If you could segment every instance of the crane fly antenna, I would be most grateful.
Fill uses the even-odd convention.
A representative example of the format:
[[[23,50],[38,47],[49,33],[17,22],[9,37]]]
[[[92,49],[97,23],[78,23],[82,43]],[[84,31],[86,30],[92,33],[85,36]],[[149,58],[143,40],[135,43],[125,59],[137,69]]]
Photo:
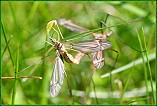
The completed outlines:
[[[40,37],[35,36],[27,30],[24,28],[22,28],[22,29],[34,37],[38,39],[42,40],[47,43],[53,46],[55,46],[53,44],[45,40],[40,38]]]

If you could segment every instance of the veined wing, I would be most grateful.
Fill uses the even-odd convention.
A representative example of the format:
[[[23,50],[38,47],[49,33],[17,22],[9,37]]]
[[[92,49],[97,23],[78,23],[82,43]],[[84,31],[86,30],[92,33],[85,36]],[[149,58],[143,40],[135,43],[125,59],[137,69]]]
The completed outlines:
[[[86,53],[92,53],[103,50],[110,48],[112,46],[111,42],[108,41],[104,39],[101,39],[97,40],[87,40],[82,42],[74,43],[71,44],[71,48],[72,48],[81,52]]]
[[[101,46],[101,50],[105,50],[111,47],[112,46],[111,42],[110,42],[105,39],[99,39],[99,42]]]
[[[99,69],[103,67],[104,65],[104,56],[103,51],[100,51],[92,53],[92,58],[93,64],[96,69]]]
[[[89,30],[73,23],[71,20],[67,20],[63,18],[59,19],[56,21],[62,26],[72,31],[79,32],[85,32]]]
[[[57,96],[60,90],[63,83],[65,70],[64,68],[64,64],[60,57],[58,55],[55,60],[54,67],[53,66],[53,71],[50,82],[50,93],[52,97],[53,97]]]

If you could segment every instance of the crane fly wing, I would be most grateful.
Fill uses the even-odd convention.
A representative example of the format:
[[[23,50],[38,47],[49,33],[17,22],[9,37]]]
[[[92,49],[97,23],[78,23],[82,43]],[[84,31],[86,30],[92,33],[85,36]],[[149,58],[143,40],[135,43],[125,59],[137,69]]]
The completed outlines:
[[[91,52],[92,53],[103,50],[110,48],[112,46],[111,42],[108,41],[104,39],[100,39],[102,40],[88,40],[81,42],[71,44],[72,47],[70,48],[72,48],[79,51],[84,53],[88,53]]]
[[[89,30],[73,23],[71,20],[67,20],[63,18],[59,19],[56,21],[62,26],[72,31],[79,32],[85,32]]]
[[[63,83],[65,70],[64,68],[64,64],[60,57],[58,55],[55,60],[54,67],[53,66],[53,71],[50,82],[50,93],[52,97],[53,97],[57,96],[60,90]]]
[[[99,42],[101,46],[101,50],[105,50],[111,47],[112,46],[111,42],[108,41],[104,39],[100,39]]]
[[[103,67],[104,65],[104,56],[103,51],[100,51],[92,53],[92,58],[94,67],[97,69],[99,69]]]

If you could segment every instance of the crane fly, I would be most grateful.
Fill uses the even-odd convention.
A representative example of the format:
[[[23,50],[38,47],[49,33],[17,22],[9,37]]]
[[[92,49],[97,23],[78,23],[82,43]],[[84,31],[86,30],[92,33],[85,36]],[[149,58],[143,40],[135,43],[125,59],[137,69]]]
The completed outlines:
[[[60,90],[63,83],[64,78],[64,74],[66,75],[65,69],[64,66],[64,60],[69,63],[79,64],[80,62],[80,60],[85,53],[91,53],[99,51],[106,49],[108,49],[112,44],[108,41],[104,39],[97,40],[88,40],[81,42],[74,43],[68,44],[63,44],[58,41],[55,39],[51,37],[49,39],[53,42],[52,47],[53,45],[56,49],[56,52],[57,56],[54,63],[52,77],[51,75],[50,86],[50,93],[52,97],[53,97],[57,96]],[[47,32],[49,33],[51,29],[52,29],[57,32],[58,36],[60,35],[64,39],[62,35],[61,34],[59,27],[57,25],[57,21],[55,20],[51,21],[47,24]],[[67,46],[68,48],[68,46],[73,50],[78,52],[75,57],[75,58],[70,54],[67,52],[65,48]],[[54,29],[55,26],[57,26],[58,30]]]
[[[98,69],[102,68],[104,65],[104,55],[103,50],[110,48],[112,46],[110,42],[109,44],[109,40],[108,42],[102,42],[103,41],[107,41],[106,38],[114,33],[111,31],[110,32],[105,34],[103,33],[104,34],[99,34],[91,32],[88,33],[92,34],[95,38],[97,40],[98,40],[103,43],[103,45],[98,45],[101,47],[99,48],[103,48],[99,51],[92,51],[92,61],[95,68]],[[71,20],[67,20],[63,18],[64,19],[59,19],[57,20],[60,25],[66,28],[72,30],[70,31],[81,32],[85,32],[89,31],[89,30],[73,23]],[[90,48],[94,45],[90,44],[86,46],[91,46]],[[75,46],[81,45],[80,44],[79,42],[78,45]],[[102,46],[105,45],[105,47]]]
[[[52,77],[51,75],[50,86],[50,93],[52,97],[53,97],[57,96],[60,90],[63,83],[64,78],[64,74],[66,74],[65,71],[64,64],[63,60],[64,60],[69,63],[72,63],[79,64],[80,59],[84,54],[80,52],[77,54],[75,58],[73,58],[71,54],[70,54],[65,50],[65,46],[59,42],[52,38],[49,39],[54,43],[54,47],[55,46],[57,50],[56,53],[57,51],[57,56],[54,63]]]
[[[51,75],[50,86],[50,93],[52,97],[53,97],[57,96],[60,90],[63,83],[64,77],[64,73],[66,76],[64,65],[63,59],[64,60],[69,63],[72,63],[79,64],[79,62],[81,58],[84,54],[80,52],[75,56],[75,58],[73,58],[73,56],[66,51],[65,47],[66,46],[58,41],[55,40],[57,39],[51,38],[49,39],[54,43],[54,47],[56,47],[57,51],[56,49],[57,56],[54,63],[52,77]],[[58,35],[62,33],[58,33],[61,31],[58,31],[59,30],[59,27],[57,26],[58,29],[58,30],[55,29],[54,30],[54,26],[56,26],[57,24],[55,20],[51,21],[47,24],[47,32],[49,33],[51,29],[51,28],[55,31],[56,31]],[[63,39],[63,36],[62,37]]]

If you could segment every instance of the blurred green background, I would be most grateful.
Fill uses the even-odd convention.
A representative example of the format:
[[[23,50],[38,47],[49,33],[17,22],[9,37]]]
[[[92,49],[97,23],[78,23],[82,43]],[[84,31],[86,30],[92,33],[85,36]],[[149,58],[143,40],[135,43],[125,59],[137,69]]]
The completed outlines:
[[[123,71],[104,78],[99,77],[102,75],[109,73],[114,70],[136,60],[142,57],[142,54],[132,49],[128,46],[121,42],[119,38],[113,34],[113,35],[107,39],[113,44],[112,49],[118,51],[119,55],[117,62],[116,59],[117,54],[115,52],[108,50],[104,51],[105,57],[105,64],[103,68],[96,71],[91,60],[88,56],[84,56],[79,65],[71,64],[65,62],[65,66],[67,75],[64,80],[61,91],[57,97],[51,98],[49,91],[49,84],[55,57],[56,57],[55,50],[54,48],[50,53],[51,55],[40,62],[36,62],[42,58],[50,47],[49,45],[45,47],[46,31],[46,24],[51,20],[62,18],[69,19],[81,26],[85,27],[91,30],[93,29],[100,28],[100,22],[105,20],[107,13],[111,14],[107,21],[107,26],[114,26],[112,28],[128,45],[141,51],[136,30],[142,38],[142,27],[145,34],[146,42],[143,42],[147,45],[148,55],[152,54],[155,55],[155,40],[156,18],[155,12],[156,8],[156,2],[127,2],[111,1],[105,2],[101,1],[97,2],[97,1],[86,2],[80,1],[74,2],[58,1],[46,2],[42,1],[38,2],[5,2],[4,0],[1,4],[1,39],[2,77],[14,77],[16,68],[19,72],[35,62],[36,63],[18,75],[19,76],[41,76],[43,80],[30,78],[24,81],[26,79],[19,79],[14,86],[15,80],[11,79],[2,79],[1,93],[2,97],[2,104],[11,104],[14,100],[14,104],[87,104],[97,104],[96,100],[100,104],[153,104],[153,97],[150,83],[155,84],[155,57],[150,61],[150,65],[152,74],[150,77],[148,70],[145,74],[144,63],[132,66],[131,68],[123,70]],[[60,26],[64,38],[68,38],[70,36],[74,37],[73,35],[77,34],[66,29]],[[127,24],[128,20],[135,20],[137,19],[141,19],[140,21]],[[67,83],[67,77],[71,88],[73,96],[70,96],[69,89],[70,89]],[[13,99],[13,87],[16,92],[15,99]],[[68,50],[71,54],[75,55],[75,52]],[[123,91],[127,93],[123,97],[122,95]],[[95,91],[97,99],[93,93],[95,87]],[[81,41],[86,40],[82,36]],[[112,71],[115,62],[117,63]],[[94,86],[91,79],[93,77]],[[18,51],[20,56],[17,58]],[[124,87],[127,83],[127,86],[124,90]],[[19,66],[16,65],[18,60]],[[148,88],[148,92],[146,92],[146,88]],[[118,26],[116,26],[117,24],[122,24]],[[76,40],[72,42],[78,42]],[[30,73],[34,71],[34,74]],[[154,88],[156,92],[155,86]]]

